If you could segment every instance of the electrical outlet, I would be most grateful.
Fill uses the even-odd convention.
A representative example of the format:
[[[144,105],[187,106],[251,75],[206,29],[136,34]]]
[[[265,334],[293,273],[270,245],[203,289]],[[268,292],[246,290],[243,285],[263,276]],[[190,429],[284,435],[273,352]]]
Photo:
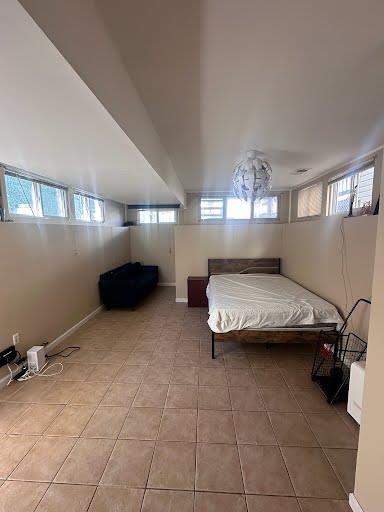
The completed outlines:
[[[13,345],[16,346],[20,341],[20,337],[19,333],[15,333],[13,336]]]

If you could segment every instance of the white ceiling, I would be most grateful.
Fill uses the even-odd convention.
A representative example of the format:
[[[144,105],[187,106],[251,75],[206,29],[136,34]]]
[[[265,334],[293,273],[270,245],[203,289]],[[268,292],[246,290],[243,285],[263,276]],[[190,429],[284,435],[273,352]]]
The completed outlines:
[[[13,0],[2,0],[0,10],[2,25],[0,33],[0,59],[2,66],[0,105],[0,161],[7,163],[122,202],[133,203],[145,201],[154,202],[176,202],[175,197],[116,122],[20,5]]]
[[[384,143],[384,0],[164,0],[160,2],[145,0],[114,0],[113,9],[109,0],[95,0],[112,38],[170,156],[176,171],[186,190],[225,190],[229,188],[231,172],[242,151],[252,148],[263,150],[274,168],[273,184],[275,188],[290,187]],[[311,172],[301,177],[291,176],[291,171],[300,167],[312,167]]]

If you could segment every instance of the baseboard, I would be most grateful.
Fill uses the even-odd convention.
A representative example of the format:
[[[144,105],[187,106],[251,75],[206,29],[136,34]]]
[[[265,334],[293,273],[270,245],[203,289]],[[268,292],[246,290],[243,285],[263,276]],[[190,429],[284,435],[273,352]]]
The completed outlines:
[[[157,286],[176,286],[176,283],[175,282],[169,283],[171,282],[162,282],[157,284],[159,285]]]
[[[58,337],[51,342],[46,346],[46,352],[50,352],[54,347],[65,339],[76,331],[83,325],[86,323],[100,312],[103,308],[103,306],[100,306],[97,308],[77,323]]]
[[[54,347],[81,327],[83,325],[100,312],[103,308],[103,306],[99,306],[98,308],[93,311],[73,326],[51,342],[46,345],[46,352],[50,352]],[[9,374],[0,379],[0,389],[6,387],[9,380]],[[20,370],[22,366],[19,366],[12,370],[12,376],[15,376]]]
[[[188,299],[186,298],[177,298],[176,297],[175,302],[180,303],[187,303],[188,301]]]
[[[349,504],[353,512],[364,512],[362,507],[361,507],[353,493],[350,493],[349,496]]]

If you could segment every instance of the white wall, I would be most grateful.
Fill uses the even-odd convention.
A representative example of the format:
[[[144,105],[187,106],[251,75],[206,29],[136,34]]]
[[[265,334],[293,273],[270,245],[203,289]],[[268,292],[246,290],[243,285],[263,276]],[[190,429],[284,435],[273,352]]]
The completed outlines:
[[[175,284],[175,261],[174,238],[174,226],[167,224],[151,224],[130,227],[131,257],[133,262],[137,261],[143,264],[154,265],[159,265],[159,283]]]
[[[176,298],[187,298],[187,276],[207,275],[208,258],[253,257],[280,257],[282,250],[282,238],[283,224],[278,224],[229,224],[225,225],[179,225],[175,227],[175,252],[176,274]]]
[[[356,300],[361,297],[370,298],[372,291],[373,268],[377,227],[377,216],[368,216],[344,219],[339,216],[333,216],[318,220],[284,224],[282,256],[282,273],[297,282],[334,304],[344,313],[348,311]],[[354,315],[352,329],[367,339],[369,316],[369,306],[363,306],[360,310],[362,314]],[[342,229],[344,233],[345,242],[343,247]],[[344,263],[342,272],[342,253],[344,257]],[[345,277],[344,286],[343,272]]]

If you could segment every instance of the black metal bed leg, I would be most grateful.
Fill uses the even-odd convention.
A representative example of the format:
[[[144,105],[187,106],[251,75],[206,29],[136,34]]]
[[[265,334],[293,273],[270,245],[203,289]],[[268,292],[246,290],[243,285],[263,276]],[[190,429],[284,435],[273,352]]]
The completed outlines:
[[[213,330],[211,334],[212,346],[212,359],[215,359],[215,346],[214,333]]]

